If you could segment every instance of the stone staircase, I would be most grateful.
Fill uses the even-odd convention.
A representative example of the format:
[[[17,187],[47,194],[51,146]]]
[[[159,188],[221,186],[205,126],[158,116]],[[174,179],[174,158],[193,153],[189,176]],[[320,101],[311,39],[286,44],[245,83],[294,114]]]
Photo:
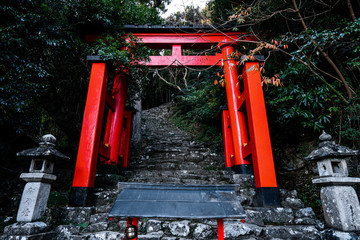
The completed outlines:
[[[142,129],[145,148],[142,152],[133,152],[129,168],[123,172],[127,182],[162,183],[189,184],[236,184],[240,186],[237,193],[247,215],[246,222],[242,223],[239,219],[228,219],[224,220],[225,239],[358,239],[354,233],[345,233],[327,229],[322,221],[316,219],[313,210],[302,203],[297,197],[296,191],[280,190],[282,208],[261,208],[253,206],[253,200],[255,192],[254,176],[234,174],[224,170],[223,155],[216,153],[202,144],[197,142],[188,134],[174,126],[169,120],[170,116],[170,104],[166,104],[143,112],[143,125]],[[47,222],[51,227],[52,239],[73,239],[77,240],[114,239],[123,239],[126,223],[126,219],[115,219],[111,221],[107,216],[121,188],[115,184],[106,188],[95,189],[94,198],[94,207],[70,208],[72,207],[59,208],[47,214]],[[158,219],[139,219],[139,240],[146,239],[178,240],[199,239],[217,239],[217,220],[210,220]],[[97,180],[103,178],[116,179],[116,175],[97,175]],[[55,228],[54,223],[58,224]]]

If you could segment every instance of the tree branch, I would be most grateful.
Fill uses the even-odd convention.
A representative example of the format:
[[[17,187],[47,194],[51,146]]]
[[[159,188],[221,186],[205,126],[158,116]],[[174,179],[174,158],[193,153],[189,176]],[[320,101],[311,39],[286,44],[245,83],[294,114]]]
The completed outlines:
[[[179,87],[179,86],[172,83],[168,81],[159,74],[157,68],[155,71],[158,77],[163,81],[170,86],[171,86],[181,91],[182,91],[181,87]]]
[[[355,13],[354,13],[352,5],[350,0],[346,0],[347,4],[350,14],[351,17],[353,21],[356,21]]]
[[[328,55],[319,45],[311,36],[307,34],[311,41],[316,47],[317,49],[327,61],[337,74],[344,86],[347,94],[348,98],[351,98],[352,97],[352,93],[349,86],[346,81],[343,75],[339,69],[336,65]],[[292,0],[292,1],[295,11],[296,12],[305,31],[305,33],[308,29],[302,16],[299,10],[297,5],[296,0]]]

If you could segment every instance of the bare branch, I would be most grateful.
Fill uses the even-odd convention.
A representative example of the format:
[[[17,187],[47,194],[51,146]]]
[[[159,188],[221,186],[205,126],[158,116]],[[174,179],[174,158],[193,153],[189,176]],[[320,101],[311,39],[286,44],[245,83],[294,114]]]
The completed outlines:
[[[164,82],[170,86],[171,86],[181,91],[182,91],[181,87],[172,83],[168,81],[163,77],[160,75],[157,69],[155,69],[155,71],[158,77]]]

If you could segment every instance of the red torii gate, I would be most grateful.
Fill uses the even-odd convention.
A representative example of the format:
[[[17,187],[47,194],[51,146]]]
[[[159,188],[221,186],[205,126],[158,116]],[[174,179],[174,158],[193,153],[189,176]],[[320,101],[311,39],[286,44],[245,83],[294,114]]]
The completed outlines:
[[[127,30],[140,39],[148,47],[154,49],[172,49],[172,56],[150,56],[150,62],[140,64],[156,68],[169,66],[176,67],[188,66],[195,68],[214,66],[223,67],[225,78],[228,109],[222,112],[225,156],[225,164],[227,168],[232,168],[238,173],[245,174],[254,173],[257,191],[257,206],[279,206],[279,198],[274,165],[261,80],[259,61],[249,61],[244,64],[242,71],[244,91],[240,92],[237,68],[238,63],[234,58],[234,47],[239,42],[250,41],[254,38],[247,33],[239,32],[189,32],[199,28],[167,26],[126,26]],[[119,73],[115,76],[112,94],[107,92],[108,71],[106,62],[96,57],[89,58],[93,60],[80,140],[69,206],[84,206],[88,204],[90,195],[94,185],[97,161],[99,157],[105,159],[104,163],[127,167],[128,161],[131,124],[131,114],[125,110],[126,93],[129,82],[126,73]],[[210,48],[218,48],[218,54],[209,56],[182,56],[182,49],[208,49]],[[101,129],[106,101],[109,105],[109,109],[104,140],[100,142]],[[87,40],[92,40],[95,36],[87,36]]]

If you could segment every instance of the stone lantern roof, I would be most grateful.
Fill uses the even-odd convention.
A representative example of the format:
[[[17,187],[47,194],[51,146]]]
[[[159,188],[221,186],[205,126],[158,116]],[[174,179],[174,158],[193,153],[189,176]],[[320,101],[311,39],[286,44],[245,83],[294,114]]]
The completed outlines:
[[[39,147],[29,149],[21,151],[16,154],[19,157],[23,157],[27,159],[31,159],[35,158],[40,159],[40,158],[44,159],[63,160],[70,160],[70,158],[62,153],[55,149],[56,138],[52,135],[51,134],[47,134],[43,136],[42,136],[40,144],[39,142]]]
[[[332,141],[332,136],[323,131],[319,138],[320,142],[319,147],[311,152],[305,159],[308,160],[315,160],[317,161],[326,158],[347,157],[354,156],[358,155],[359,150],[353,150],[349,148],[336,144],[335,145],[335,141]]]

